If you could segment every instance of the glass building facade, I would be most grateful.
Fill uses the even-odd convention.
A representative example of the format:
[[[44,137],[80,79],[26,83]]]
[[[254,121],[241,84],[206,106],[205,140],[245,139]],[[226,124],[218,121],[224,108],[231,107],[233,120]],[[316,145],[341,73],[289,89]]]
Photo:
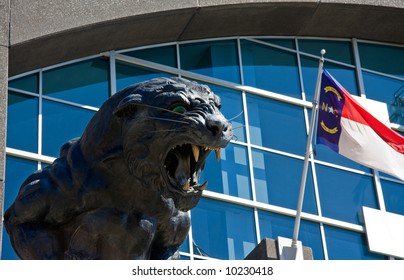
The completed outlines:
[[[72,138],[79,137],[90,119],[105,100],[114,93],[134,83],[161,76],[179,76],[208,85],[222,100],[222,112],[232,123],[235,133],[234,139],[221,153],[221,162],[216,162],[213,155],[208,160],[201,181],[208,180],[209,185],[200,202],[190,213],[192,224],[188,237],[180,249],[182,259],[243,259],[263,238],[292,237],[307,137],[308,127],[317,76],[320,49],[327,49],[325,67],[351,94],[387,103],[392,129],[404,134],[404,46],[383,44],[361,40],[288,37],[233,37],[217,39],[170,43],[110,52],[25,73],[9,79],[6,162],[6,176],[4,210],[8,208],[14,200],[21,184],[27,175],[49,164],[58,156],[61,145]],[[404,215],[404,182],[351,161],[335,153],[325,146],[317,145],[315,157],[310,160],[299,237],[304,246],[311,247],[315,260],[362,259],[390,259],[388,256],[369,252],[362,213],[362,206]],[[17,259],[4,228],[3,230],[2,259]]]

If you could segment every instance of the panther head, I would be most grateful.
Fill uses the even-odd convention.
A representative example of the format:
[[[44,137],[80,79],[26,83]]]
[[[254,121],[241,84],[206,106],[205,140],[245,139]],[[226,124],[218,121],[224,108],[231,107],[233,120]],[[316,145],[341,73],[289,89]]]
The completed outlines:
[[[207,187],[207,182],[198,182],[208,156],[214,150],[216,159],[220,160],[220,149],[225,147],[234,135],[230,122],[220,113],[221,103],[220,98],[216,95],[206,86],[180,78],[156,78],[127,88],[117,93],[106,102],[98,113],[108,111],[109,117],[96,117],[91,121],[82,137],[82,142],[91,135],[91,149],[93,155],[101,154],[105,162],[115,157],[117,153],[122,153],[129,175],[137,178],[141,183],[142,187],[161,193],[164,198],[172,198],[177,209],[186,211],[197,205],[203,190]],[[112,118],[109,126],[105,127],[105,118]],[[96,151],[95,146],[100,147]]]

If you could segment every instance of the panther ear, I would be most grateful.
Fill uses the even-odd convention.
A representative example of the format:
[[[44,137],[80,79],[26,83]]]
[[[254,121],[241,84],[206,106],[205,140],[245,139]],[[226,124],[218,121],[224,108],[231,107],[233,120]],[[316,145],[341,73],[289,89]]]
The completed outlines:
[[[113,114],[117,116],[118,117],[122,117],[129,114],[133,114],[136,110],[137,105],[141,103],[142,101],[142,96],[138,94],[131,94],[120,101],[120,102],[113,112]]]

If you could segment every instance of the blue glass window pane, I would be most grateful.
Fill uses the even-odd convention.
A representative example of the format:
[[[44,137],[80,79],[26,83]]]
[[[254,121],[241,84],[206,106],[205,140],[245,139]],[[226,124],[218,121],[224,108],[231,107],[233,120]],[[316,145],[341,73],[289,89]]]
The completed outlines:
[[[247,151],[245,147],[233,144],[229,144],[225,149],[221,149],[221,158],[220,162],[216,162],[216,160],[214,152],[211,153],[208,158],[203,172],[200,179],[200,183],[207,181],[209,182],[207,189],[212,191],[239,197],[248,199],[252,199]]]
[[[386,103],[388,105],[388,109],[391,122],[399,124],[404,125],[404,82],[374,74],[363,71],[363,80],[367,98],[375,100]]]
[[[302,155],[304,155],[307,138],[305,126],[303,108],[296,106],[283,103],[262,97],[251,95],[247,95],[248,114],[251,143],[257,145]]]
[[[189,253],[190,249],[189,251],[189,236],[187,236],[187,237],[184,242],[183,242],[179,248],[180,253],[181,252],[184,252]]]
[[[32,173],[37,170],[38,165],[36,161],[31,161],[24,159],[16,157],[10,156],[6,156],[6,178],[4,199],[5,197],[4,204],[4,210],[8,209],[9,207],[14,201],[17,195],[21,185],[28,175]]]
[[[358,91],[355,72],[353,68],[349,68],[328,62],[324,63],[324,67],[351,95],[358,95]],[[302,74],[303,78],[306,100],[311,102],[314,100],[314,96],[317,79],[319,62],[318,60],[307,57],[301,55]]]
[[[42,150],[44,155],[58,157],[61,146],[68,141],[74,138],[81,137],[84,130],[90,120],[95,113],[94,111],[87,110],[51,101],[43,100],[43,141]]]
[[[252,152],[252,158],[254,169],[255,184],[257,201],[271,204],[292,209],[296,209],[299,195],[301,179],[304,161],[288,157],[254,149]],[[303,207],[303,212],[308,212],[313,214],[317,214],[316,204],[312,176],[311,167],[309,166],[306,183],[305,193]]]
[[[211,89],[214,93],[220,97],[222,104],[221,113],[229,120],[230,120],[233,127],[234,133],[234,138],[238,141],[246,142],[245,129],[245,124],[243,111],[242,96],[241,92],[218,86],[210,84],[207,84]],[[206,84],[203,81],[199,83]]]
[[[258,210],[258,212],[260,227],[260,235],[262,239],[266,238],[270,238],[275,239],[279,237],[292,238],[294,228],[295,218],[289,217],[282,215],[267,212]],[[313,254],[313,259],[318,260],[324,260],[324,253],[321,238],[320,228],[319,224],[312,222],[301,220],[299,233],[298,240],[302,242],[303,246],[311,247]]]
[[[38,152],[38,98],[20,94],[13,92],[9,92],[8,98],[7,133],[7,147],[9,147],[23,150],[36,153]]]
[[[385,180],[381,180],[382,189],[383,191],[383,195],[387,211],[390,212],[402,215],[404,215],[404,184],[401,184]]]
[[[357,224],[363,224],[362,213],[362,206],[366,206],[372,208],[378,208],[372,177],[369,177],[358,174],[321,165],[317,164],[316,169],[318,184],[321,207],[323,216]]]
[[[6,174],[4,197],[4,210],[6,211],[11,205],[14,201],[17,195],[21,185],[27,176],[31,174],[37,170],[37,162],[35,162],[11,156],[6,156]],[[12,260],[19,259],[11,245],[9,237],[3,225],[2,252],[2,256],[1,256],[3,260]]]
[[[97,58],[61,67],[46,71],[43,74],[43,94],[49,96],[85,105],[100,107],[109,96],[109,65],[108,60]]]
[[[358,45],[361,64],[362,68],[365,68],[388,74],[393,75],[404,78],[404,48],[397,47],[391,46],[384,46],[377,44],[363,43],[359,43]]]
[[[255,247],[257,243],[255,230],[253,209],[208,199],[202,198],[198,205],[191,210],[192,224],[192,232],[195,244],[199,247],[211,257],[222,259],[244,259]]]
[[[39,81],[38,74],[34,74],[27,76],[17,79],[9,81],[8,86],[9,84],[9,88],[13,88],[23,90],[34,93],[38,93],[39,85]]]
[[[278,45],[279,46],[288,48],[293,50],[297,49],[295,47],[295,43],[294,39],[277,39],[273,38],[267,39],[262,39],[258,38],[258,40],[272,44]]]
[[[317,56],[321,56],[320,55],[321,48],[326,50],[326,58],[334,60],[348,64],[354,65],[353,54],[350,41],[339,41],[321,40],[299,39],[298,43],[299,45],[299,51],[309,53]]]
[[[258,44],[254,42],[243,40],[241,43],[242,59],[244,82],[246,85],[288,95],[297,98],[301,98],[301,93],[296,54],[288,52],[264,45]]]
[[[124,53],[122,54],[126,55],[144,60],[150,61],[152,62],[161,64],[176,68],[177,66],[176,48],[175,45],[170,45],[172,46],[167,46],[154,48],[150,48],[139,50]]]
[[[198,258],[199,256],[208,257],[210,256],[200,247],[195,243],[195,240],[193,243],[193,250],[194,256],[198,257],[195,259],[199,259],[200,260],[204,258]]]
[[[121,90],[128,86],[154,78],[161,77],[171,77],[174,75],[168,73],[158,72],[151,69],[146,68],[132,65],[126,63],[118,62],[116,64],[116,83],[117,91]]]
[[[240,74],[237,50],[237,44],[236,40],[226,40],[222,41],[217,41],[194,43],[184,44],[180,45],[180,49],[181,69],[191,71],[200,74],[220,79],[237,83],[240,83]]]
[[[365,235],[358,233],[342,229],[329,226],[324,226],[325,236],[327,246],[328,256],[329,260],[384,260],[385,256],[379,254],[371,253],[367,244]]]
[[[369,73],[364,70],[362,74],[367,98],[380,101],[388,104],[392,104],[396,101],[395,98],[396,96],[399,97],[404,94],[399,95],[403,90],[404,86],[404,82],[399,80],[388,78],[380,75]]]

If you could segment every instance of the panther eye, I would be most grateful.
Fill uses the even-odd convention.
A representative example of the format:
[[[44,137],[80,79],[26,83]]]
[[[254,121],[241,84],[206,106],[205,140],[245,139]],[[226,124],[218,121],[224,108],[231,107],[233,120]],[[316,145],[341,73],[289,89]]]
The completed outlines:
[[[187,111],[185,107],[181,105],[179,105],[175,106],[172,110],[173,112],[180,113],[185,113]]]

